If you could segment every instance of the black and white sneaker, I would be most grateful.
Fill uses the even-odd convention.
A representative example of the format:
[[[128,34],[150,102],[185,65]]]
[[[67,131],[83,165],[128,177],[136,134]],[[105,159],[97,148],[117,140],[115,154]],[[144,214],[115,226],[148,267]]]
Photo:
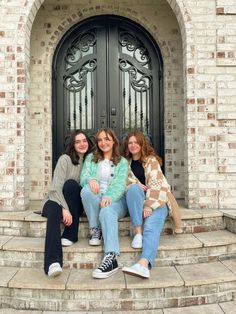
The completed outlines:
[[[90,232],[91,232],[91,233],[89,241],[89,245],[101,245],[102,241],[102,231],[101,229],[97,227],[98,228],[92,228]]]
[[[114,253],[107,253],[104,257],[101,264],[98,268],[94,270],[92,274],[93,278],[103,279],[109,277],[118,271],[118,263],[116,259],[116,257]]]
[[[90,239],[89,241],[89,245],[94,246],[96,246],[101,245],[102,237],[102,230],[98,227],[94,228],[92,228],[91,231]]]

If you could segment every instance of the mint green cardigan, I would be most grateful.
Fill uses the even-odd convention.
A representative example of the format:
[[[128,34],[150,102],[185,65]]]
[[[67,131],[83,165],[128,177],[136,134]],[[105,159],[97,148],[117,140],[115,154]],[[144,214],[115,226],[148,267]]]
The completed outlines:
[[[124,194],[126,190],[126,186],[128,174],[128,161],[122,156],[121,159],[117,165],[112,164],[113,171],[112,171],[107,191],[103,196],[105,197],[109,197],[113,202],[117,202]],[[95,163],[93,160],[93,155],[91,152],[86,158],[84,162],[80,178],[80,183],[82,187],[89,183],[90,180],[95,179],[100,183],[100,174],[99,167],[100,169],[99,162]]]

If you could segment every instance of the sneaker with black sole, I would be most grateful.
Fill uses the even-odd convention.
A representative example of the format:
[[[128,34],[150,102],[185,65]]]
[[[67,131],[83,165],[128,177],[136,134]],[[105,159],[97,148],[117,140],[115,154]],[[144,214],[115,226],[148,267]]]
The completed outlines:
[[[114,253],[107,253],[104,257],[101,264],[98,268],[94,270],[92,274],[93,278],[104,279],[109,277],[118,271],[119,267],[118,268],[118,263],[116,257]]]
[[[89,245],[94,246],[96,246],[101,245],[102,237],[102,230],[100,228],[96,227],[97,228],[92,228],[91,231],[90,239],[89,241]]]

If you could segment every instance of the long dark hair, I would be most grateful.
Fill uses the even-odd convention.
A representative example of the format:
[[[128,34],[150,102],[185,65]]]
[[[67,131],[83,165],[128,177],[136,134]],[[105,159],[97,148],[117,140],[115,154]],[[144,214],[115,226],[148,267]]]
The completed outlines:
[[[78,165],[80,157],[79,156],[75,150],[74,146],[75,144],[75,139],[78,134],[82,134],[86,137],[88,144],[88,149],[86,153],[84,154],[83,159],[84,160],[88,153],[91,151],[92,147],[93,146],[91,141],[87,135],[83,130],[78,129],[74,131],[73,131],[70,136],[69,136],[65,139],[64,148],[64,153],[68,155],[71,159],[71,160],[74,165]]]
[[[93,159],[96,164],[99,161],[104,159],[103,153],[100,149],[98,145],[98,138],[101,132],[103,132],[107,135],[108,135],[112,138],[114,142],[112,154],[112,160],[115,165],[117,165],[119,162],[121,158],[119,141],[114,132],[111,128],[103,128],[99,129],[95,137],[95,144],[93,154]]]
[[[133,131],[128,134],[124,142],[124,154],[127,159],[131,159],[132,158],[132,154],[129,152],[128,145],[129,140],[133,135],[136,139],[138,144],[141,148],[140,154],[141,153],[140,157],[140,161],[143,163],[145,163],[145,161],[146,157],[151,156],[155,156],[157,159],[160,165],[162,165],[162,160],[156,153],[154,149],[151,145],[150,142],[141,131],[135,130],[137,131]]]

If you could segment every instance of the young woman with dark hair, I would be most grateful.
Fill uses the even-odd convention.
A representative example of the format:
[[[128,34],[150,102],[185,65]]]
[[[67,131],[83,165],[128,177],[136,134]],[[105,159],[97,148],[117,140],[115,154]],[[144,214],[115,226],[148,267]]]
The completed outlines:
[[[80,175],[84,160],[86,156],[91,150],[91,142],[85,133],[81,130],[77,130],[72,133],[66,146],[64,154],[60,156],[56,165],[51,185],[43,205],[42,216],[47,217],[47,222],[44,259],[44,269],[45,273],[52,277],[59,275],[62,271],[63,259],[62,246],[69,246],[78,241],[78,236],[79,218],[83,212],[83,206],[80,195],[81,190],[80,181]],[[65,227],[61,237],[61,223],[62,221]]]
[[[128,161],[120,155],[119,148],[119,142],[113,131],[109,128],[103,128],[98,131],[95,138],[95,147],[93,152],[86,157],[81,175],[81,184],[83,187],[81,194],[83,205],[88,218],[90,230],[90,236],[89,245],[100,245],[103,236],[105,255],[101,264],[98,268],[93,271],[93,278],[106,278],[115,273],[118,269],[118,264],[116,258],[119,253],[118,226],[118,220],[126,215],[127,209],[124,195],[125,191],[128,172]]]
[[[130,214],[131,222],[134,228],[134,237],[131,244],[132,248],[142,248],[142,252],[141,257],[137,263],[130,267],[123,267],[122,271],[128,274],[145,278],[150,278],[150,273],[149,269],[153,266],[157,252],[161,232],[164,226],[165,220],[169,212],[172,216],[175,223],[175,233],[182,233],[180,213],[178,205],[162,172],[161,167],[162,162],[160,158],[156,153],[143,133],[139,131],[135,131],[128,134],[124,144],[125,155],[129,162],[128,187],[126,194],[126,198],[128,209]]]

